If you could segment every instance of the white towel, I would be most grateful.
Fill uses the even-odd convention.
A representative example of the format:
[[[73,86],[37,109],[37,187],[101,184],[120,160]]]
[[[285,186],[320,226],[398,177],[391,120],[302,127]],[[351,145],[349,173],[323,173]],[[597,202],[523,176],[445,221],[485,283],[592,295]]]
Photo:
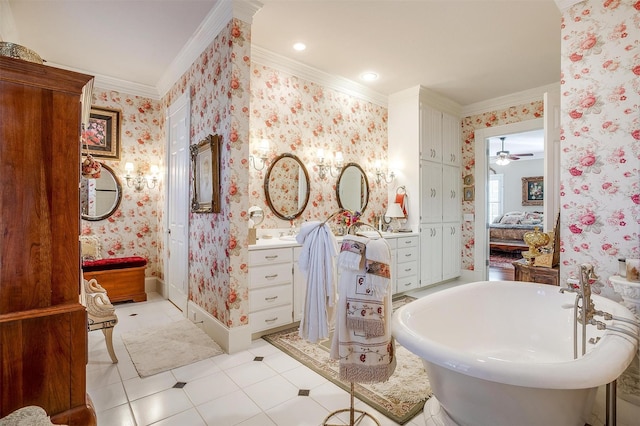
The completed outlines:
[[[336,317],[336,324],[330,354],[331,358],[339,360],[339,375],[342,380],[360,383],[373,383],[386,381],[391,375],[395,369],[396,363],[394,342],[391,335],[390,320],[392,301],[392,292],[389,284],[383,299],[375,298],[373,289],[368,286],[378,284],[368,281],[365,266],[358,270],[341,268],[338,290],[338,297]],[[372,318],[382,327],[383,334],[374,336],[364,331],[357,322],[347,322],[349,311],[354,311],[356,304],[371,306],[375,305],[378,307],[367,311],[377,314],[380,306],[383,317]],[[387,244],[386,266],[390,261],[390,252]],[[377,247],[372,250],[377,253],[384,253]],[[370,248],[368,242],[366,250]]]
[[[365,249],[368,239],[364,237],[353,236],[349,235],[344,238],[340,248],[340,253],[338,257],[338,267],[342,269],[360,270],[363,267],[365,258]]]
[[[299,329],[299,336],[313,343],[329,337],[329,322],[331,315],[331,308],[335,304],[336,286],[335,258],[338,253],[338,244],[329,226],[320,222],[306,222],[302,224],[300,232],[296,238],[298,243],[302,244],[302,251],[298,261],[299,267],[306,277],[306,286],[305,306]]]

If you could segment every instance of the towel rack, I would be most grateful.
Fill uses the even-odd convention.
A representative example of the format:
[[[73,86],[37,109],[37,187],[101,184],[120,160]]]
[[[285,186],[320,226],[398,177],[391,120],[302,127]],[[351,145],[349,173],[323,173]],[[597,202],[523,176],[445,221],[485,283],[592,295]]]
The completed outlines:
[[[324,426],[340,426],[343,424],[331,423],[327,423],[330,419],[336,416],[341,413],[348,412],[350,413],[350,417],[348,425],[353,426],[360,424],[361,421],[367,417],[371,419],[377,426],[381,426],[380,422],[374,417],[370,414],[364,411],[354,408],[354,384],[352,381],[350,384],[350,408],[342,409],[334,411],[327,416],[322,424]],[[356,413],[360,414],[356,417]]]
[[[341,409],[331,412],[323,421],[322,426],[338,426],[345,425],[342,423],[327,423],[333,418],[342,413],[349,412],[349,421],[348,426],[353,426],[358,425],[367,417],[373,421],[377,426],[381,426],[380,422],[375,417],[368,413],[359,409],[355,409],[354,404],[355,399],[354,382],[350,382],[350,404],[349,408]],[[377,232],[382,239],[382,234],[372,225],[365,222],[358,221],[348,226],[347,230],[347,234],[354,235],[361,226],[366,226],[370,227]],[[332,219],[349,210],[341,209],[340,210],[330,215],[322,224],[323,225]]]

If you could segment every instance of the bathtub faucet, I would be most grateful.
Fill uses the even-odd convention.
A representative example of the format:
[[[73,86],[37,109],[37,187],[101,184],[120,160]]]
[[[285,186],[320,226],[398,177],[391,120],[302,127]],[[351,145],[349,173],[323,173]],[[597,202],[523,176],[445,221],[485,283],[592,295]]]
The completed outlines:
[[[595,308],[591,298],[591,286],[598,278],[594,271],[593,265],[589,264],[581,264],[579,271],[579,280],[572,279],[568,280],[568,287],[559,289],[561,293],[568,292],[576,293],[574,305],[574,334],[573,338],[574,348],[574,359],[578,359],[577,340],[577,327],[578,321],[582,326],[582,355],[586,354],[586,325],[592,322],[595,312]],[[580,301],[583,304],[580,306]]]
[[[591,285],[598,280],[598,276],[595,274],[593,265],[589,264],[581,264],[580,267],[579,286],[579,290],[583,300],[582,305],[582,311],[579,319],[583,325],[590,323],[594,316],[595,312],[595,308],[591,296]]]
[[[621,333],[634,338],[640,342],[640,336],[634,334],[630,331],[622,328],[613,326],[609,326],[605,323],[601,321],[595,320],[597,319],[592,319],[588,324],[595,325],[598,330],[608,330],[616,332]],[[608,316],[612,318],[611,314]],[[635,323],[631,321],[627,322]],[[636,321],[635,324],[639,324]]]

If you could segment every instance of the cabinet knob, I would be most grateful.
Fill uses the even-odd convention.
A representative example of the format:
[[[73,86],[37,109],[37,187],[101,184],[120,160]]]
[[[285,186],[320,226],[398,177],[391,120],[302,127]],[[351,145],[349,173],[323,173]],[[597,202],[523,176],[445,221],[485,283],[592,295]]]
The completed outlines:
[[[270,297],[265,297],[264,300],[268,302],[271,302],[277,299],[279,297],[277,296],[274,296]]]
[[[268,279],[273,279],[277,277],[279,275],[277,274],[273,274],[271,275],[265,275],[265,277],[263,278]]]
[[[266,319],[265,320],[266,323],[271,323],[277,321],[278,317],[274,317],[276,318]]]
[[[264,257],[266,258],[265,259],[269,260],[273,260],[278,258],[278,255],[268,255]]]

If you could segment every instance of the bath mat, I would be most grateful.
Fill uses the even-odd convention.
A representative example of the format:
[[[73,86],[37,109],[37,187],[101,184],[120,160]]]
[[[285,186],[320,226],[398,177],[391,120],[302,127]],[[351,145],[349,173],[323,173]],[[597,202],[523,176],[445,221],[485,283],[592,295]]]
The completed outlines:
[[[355,384],[355,396],[395,422],[401,424],[405,424],[422,411],[424,404],[431,394],[431,390],[428,378],[420,358],[396,343],[396,352],[397,366],[395,372],[387,382],[371,384]],[[315,345],[300,338],[297,327],[264,336],[265,340],[348,392],[350,388],[350,383],[339,380],[338,375],[339,365],[338,361],[329,358],[329,351],[332,337]],[[416,299],[409,296],[403,296],[399,299],[394,301],[394,311],[397,307]]]
[[[123,334],[122,339],[134,365],[140,377],[145,377],[193,363],[223,353],[219,345],[215,342],[203,331],[190,321],[185,319],[177,322],[133,331]]]

